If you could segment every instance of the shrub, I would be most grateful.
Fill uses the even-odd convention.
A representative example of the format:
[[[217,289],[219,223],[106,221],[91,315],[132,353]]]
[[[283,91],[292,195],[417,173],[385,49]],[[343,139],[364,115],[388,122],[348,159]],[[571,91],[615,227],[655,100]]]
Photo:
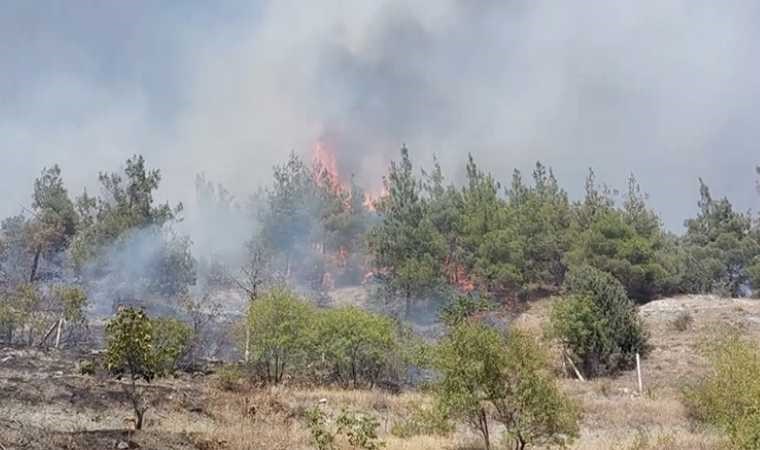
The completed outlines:
[[[635,353],[646,354],[648,336],[633,304],[627,296],[622,285],[611,275],[588,266],[584,266],[570,272],[564,286],[568,296],[555,303],[551,315],[550,325],[552,334],[559,339],[567,353],[586,375],[591,377],[611,373],[630,366],[635,359]]]
[[[680,332],[684,332],[690,328],[694,320],[691,314],[687,311],[681,311],[678,315],[671,323],[672,328]]]
[[[344,385],[366,385],[373,388],[384,375],[389,375],[394,361],[394,355],[400,353],[395,324],[388,318],[352,307],[325,310],[321,315],[317,337],[318,349],[334,378]]]
[[[454,431],[454,427],[443,409],[434,407],[426,407],[413,405],[411,415],[393,424],[390,431],[395,436],[402,438],[409,438],[420,435],[447,435]]]
[[[150,319],[141,311],[130,308],[126,308],[119,311],[118,315],[107,324],[106,329],[107,346],[106,351],[106,360],[108,371],[119,376],[127,373],[130,383],[127,389],[136,418],[136,429],[142,429],[143,418],[147,408],[143,401],[141,393],[136,383],[140,379],[150,383],[158,373],[158,369],[152,343],[153,329]]]
[[[238,365],[228,364],[220,368],[217,372],[219,389],[226,391],[235,391],[239,389],[244,378],[243,372]]]
[[[728,337],[707,347],[706,354],[711,366],[711,372],[697,383],[686,390],[685,397],[688,410],[694,418],[719,427],[725,430],[731,443],[736,449],[747,450],[760,450],[760,379],[757,375],[760,371],[760,353],[755,344],[734,333]]]
[[[335,435],[328,430],[327,425],[327,418],[325,413],[317,406],[316,406],[306,411],[307,425],[310,431],[312,438],[312,442],[317,450],[332,450],[334,447]]]
[[[331,450],[344,447],[335,445],[337,440],[347,441],[351,448],[365,450],[380,450],[386,444],[378,439],[377,431],[379,424],[376,418],[366,414],[343,410],[335,421],[335,429],[330,429],[327,414],[318,407],[309,408],[305,413],[313,444],[317,450]]]
[[[350,445],[354,448],[365,450],[378,450],[386,445],[378,439],[377,430],[380,424],[375,417],[369,415],[353,412],[344,411],[337,417],[336,422],[338,427],[337,434],[346,436]]]
[[[153,319],[153,332],[152,341],[158,370],[163,373],[173,373],[177,368],[179,363],[188,351],[192,337],[192,330],[188,325],[176,319],[168,318],[160,318],[158,319]]]
[[[530,445],[553,445],[562,446],[571,442],[578,432],[578,419],[577,408],[559,389],[548,368],[548,359],[532,336],[518,331],[511,332],[507,338],[493,329],[477,323],[464,323],[454,329],[441,343],[438,349],[437,366],[441,373],[441,381],[437,388],[438,405],[449,414],[463,419],[481,434],[488,450],[491,442],[489,420],[491,414],[505,426],[508,438],[516,449],[523,449]]]
[[[141,430],[145,413],[148,408],[143,399],[143,394],[137,383],[140,379],[148,383],[165,374],[173,368],[169,363],[174,355],[181,353],[181,346],[186,345],[187,339],[181,339],[181,324],[172,324],[171,330],[159,330],[165,321],[152,321],[143,311],[131,308],[123,308],[106,326],[106,365],[110,373],[121,377],[125,375],[129,377],[129,383],[125,387],[135,413],[136,422],[135,427]]]
[[[313,333],[315,321],[315,313],[312,307],[297,297],[293,292],[283,288],[276,288],[265,294],[252,303],[248,311],[247,324],[250,332],[249,337],[250,352],[262,377],[269,383],[280,383],[285,373],[286,368],[297,368],[304,365],[313,341]]]
[[[440,314],[440,318],[443,323],[450,327],[454,327],[471,317],[481,312],[488,311],[492,307],[484,298],[476,298],[469,295],[457,295],[452,301],[443,307]]]

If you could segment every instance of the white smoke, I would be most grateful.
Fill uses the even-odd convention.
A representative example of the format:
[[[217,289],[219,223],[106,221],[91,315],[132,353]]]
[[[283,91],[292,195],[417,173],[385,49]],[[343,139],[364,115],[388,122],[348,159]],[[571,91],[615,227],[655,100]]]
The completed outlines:
[[[139,10],[135,5],[86,7],[67,2],[53,11],[21,1],[11,2],[0,19],[0,39],[11,44],[0,48],[0,178],[6,198],[0,209],[2,216],[17,212],[28,200],[32,180],[43,166],[60,162],[72,191],[95,184],[97,170],[116,170],[130,154],[141,153],[164,173],[163,197],[191,205],[194,175],[204,172],[242,198],[269,179],[272,165],[284,159],[291,149],[306,155],[316,140],[327,136],[335,142],[342,170],[356,174],[370,189],[404,141],[420,161],[437,152],[448,172],[457,177],[468,152],[505,182],[515,167],[527,169],[539,158],[554,168],[562,183],[577,197],[587,166],[595,167],[602,181],[621,187],[628,172],[634,171],[671,229],[679,229],[682,220],[695,212],[698,176],[705,178],[717,195],[726,194],[742,209],[756,204],[752,170],[760,131],[754,124],[760,98],[760,83],[755,75],[760,47],[760,7],[748,0],[697,3],[686,0],[560,3],[549,1],[384,0],[306,2],[283,0],[249,6],[247,1],[213,9],[203,3],[186,2],[181,7],[158,4]]]

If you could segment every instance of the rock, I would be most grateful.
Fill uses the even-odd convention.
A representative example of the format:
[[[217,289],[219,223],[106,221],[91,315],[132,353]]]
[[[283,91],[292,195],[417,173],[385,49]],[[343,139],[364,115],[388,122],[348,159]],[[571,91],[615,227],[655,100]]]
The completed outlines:
[[[327,399],[325,398],[323,398],[319,400],[319,404],[325,404],[327,403]]]
[[[129,443],[124,441],[120,441],[116,444],[115,448],[116,448],[120,450],[128,450],[130,447]]]
[[[0,359],[0,363],[4,363],[12,359],[13,359],[13,355],[5,357],[1,361]]]

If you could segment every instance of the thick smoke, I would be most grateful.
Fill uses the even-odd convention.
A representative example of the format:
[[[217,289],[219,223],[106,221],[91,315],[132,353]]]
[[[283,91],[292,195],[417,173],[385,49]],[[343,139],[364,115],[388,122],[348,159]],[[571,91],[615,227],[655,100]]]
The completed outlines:
[[[325,140],[336,149],[341,171],[355,174],[371,190],[402,142],[407,144],[418,159],[425,162],[436,152],[451,175],[459,176],[467,152],[506,181],[514,168],[528,169],[538,158],[554,167],[561,181],[577,198],[587,166],[594,166],[602,180],[621,187],[628,172],[635,172],[670,229],[679,230],[683,219],[694,214],[699,175],[720,195],[727,195],[742,209],[756,203],[753,180],[754,152],[760,129],[753,124],[760,104],[760,82],[755,75],[760,48],[760,7],[752,1],[696,2],[685,0],[649,0],[627,3],[592,0],[582,2],[425,0],[413,2],[363,0],[359,1],[228,3],[223,7],[205,2],[134,4],[50,2],[47,7],[18,0],[5,5],[0,24],[0,148],[0,178],[6,197],[0,215],[15,214],[28,199],[31,182],[42,166],[60,162],[72,192],[94,182],[97,170],[114,170],[132,153],[141,153],[164,173],[163,196],[192,205],[194,176],[202,171],[243,198],[270,178],[272,165],[284,159],[291,149],[306,155],[317,140]]]

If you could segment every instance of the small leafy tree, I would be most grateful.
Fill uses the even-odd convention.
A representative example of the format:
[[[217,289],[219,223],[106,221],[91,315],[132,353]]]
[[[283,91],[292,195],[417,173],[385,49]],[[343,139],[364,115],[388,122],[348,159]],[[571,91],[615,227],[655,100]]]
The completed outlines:
[[[275,288],[263,295],[250,305],[247,320],[249,331],[249,347],[252,355],[267,382],[272,383],[281,382],[287,368],[295,368],[304,362],[308,356],[312,339],[315,316],[314,309],[286,288]]]
[[[436,363],[442,378],[437,388],[439,406],[452,416],[462,418],[482,435],[487,449],[491,449],[491,430],[488,419],[493,416],[506,427],[508,438],[515,449],[523,449],[530,445],[554,445],[563,446],[571,442],[578,432],[577,409],[559,389],[548,368],[547,358],[530,335],[515,331],[506,336],[482,324],[469,321],[458,325],[440,344]]]
[[[124,386],[136,416],[136,429],[142,429],[144,416],[148,408],[143,399],[143,393],[137,382],[141,380],[149,383],[157,377],[163,376],[173,369],[173,362],[186,346],[190,334],[180,323],[164,320],[152,321],[143,311],[131,308],[123,308],[106,326],[106,362],[109,372],[119,377],[127,376],[130,382]]]
[[[353,307],[328,310],[322,313],[317,338],[318,348],[335,379],[344,385],[358,386],[362,384],[372,387],[390,370],[393,355],[397,353],[399,347],[394,323],[388,318]]]
[[[565,283],[566,297],[556,302],[552,311],[550,324],[553,335],[557,337],[570,357],[587,376],[596,376],[614,372],[631,364],[636,353],[645,354],[648,349],[647,342],[648,336],[633,304],[627,296],[623,287],[612,275],[587,266],[571,270]]]
[[[142,394],[137,384],[138,379],[150,382],[157,376],[158,366],[152,344],[153,328],[151,321],[144,312],[130,308],[125,308],[120,311],[116,317],[107,324],[106,329],[107,348],[106,353],[106,360],[109,371],[120,376],[126,374],[129,378],[130,383],[126,389],[136,416],[136,429],[142,429],[144,414],[148,408],[143,401]]]
[[[559,388],[550,370],[549,357],[533,336],[525,332],[514,330],[508,334],[505,349],[506,366],[503,374],[506,394],[504,399],[494,401],[497,419],[507,428],[507,439],[510,440],[515,450],[522,450],[529,446],[556,447],[564,448],[578,436],[578,424],[579,412],[577,407]]]

